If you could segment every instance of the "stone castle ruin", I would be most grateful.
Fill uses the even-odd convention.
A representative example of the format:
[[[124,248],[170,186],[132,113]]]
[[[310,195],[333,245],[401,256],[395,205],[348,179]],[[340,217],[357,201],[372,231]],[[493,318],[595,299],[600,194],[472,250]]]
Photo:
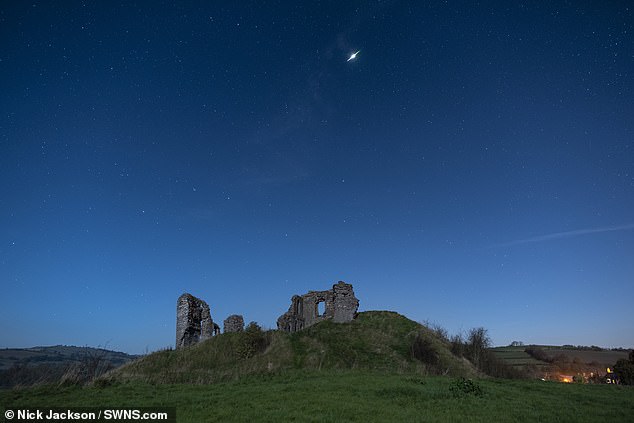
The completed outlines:
[[[214,335],[216,326],[212,320],[208,304],[204,301],[195,297],[191,294],[185,293],[178,298],[177,305],[176,340],[176,348],[180,348],[192,345],[210,338]]]
[[[239,315],[232,315],[227,317],[224,321],[224,327],[223,329],[224,333],[239,332],[244,331],[244,321],[243,316]]]
[[[359,300],[355,297],[352,285],[339,280],[331,290],[321,291],[310,291],[302,296],[294,295],[291,300],[291,305],[288,311],[278,318],[277,323],[278,329],[287,332],[296,332],[324,320],[331,319],[336,323],[349,322],[356,317],[359,304]],[[176,343],[177,349],[193,345],[208,339],[220,333],[220,328],[212,319],[209,306],[206,302],[188,293],[184,293],[177,300]],[[244,318],[240,315],[231,315],[224,320],[224,333],[244,331]],[[323,312],[320,313],[319,308],[323,302]]]
[[[355,297],[352,285],[339,280],[331,290],[321,291],[310,291],[306,294],[300,296],[295,294],[291,300],[291,305],[286,313],[279,317],[277,321],[277,325],[278,329],[290,333],[299,331],[314,324],[327,319],[331,319],[335,322],[339,323],[352,321],[356,317],[359,304],[359,300]],[[320,314],[319,309],[319,303],[324,303],[324,312]]]

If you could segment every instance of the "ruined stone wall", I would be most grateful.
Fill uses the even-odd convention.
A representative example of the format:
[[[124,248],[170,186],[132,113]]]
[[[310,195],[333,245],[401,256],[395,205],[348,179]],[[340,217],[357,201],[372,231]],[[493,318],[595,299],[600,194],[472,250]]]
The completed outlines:
[[[195,297],[191,294],[185,293],[178,298],[177,303],[176,342],[176,348],[180,348],[195,344],[205,340],[213,336],[214,325],[208,304],[204,301]]]
[[[333,319],[336,323],[348,322],[354,319],[357,313],[359,302],[355,296],[352,285],[339,280],[338,284],[333,285],[333,290],[321,291],[311,291],[301,296],[296,295],[291,298],[291,305],[288,311],[278,318],[277,323],[278,329],[288,332],[296,332],[326,319]],[[325,304],[324,313],[320,315],[318,309],[320,302]]]
[[[244,321],[243,316],[239,315],[231,315],[224,320],[224,333],[238,332],[242,332],[244,329]]]
[[[351,321],[356,317],[359,305],[359,300],[355,297],[352,285],[341,281],[333,286],[333,294],[334,298],[333,309],[333,320],[338,323]]]

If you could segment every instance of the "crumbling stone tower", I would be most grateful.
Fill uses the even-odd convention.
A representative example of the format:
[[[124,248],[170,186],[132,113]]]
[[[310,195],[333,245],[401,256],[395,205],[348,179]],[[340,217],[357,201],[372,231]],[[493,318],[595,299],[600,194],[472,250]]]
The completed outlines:
[[[321,291],[310,291],[306,294],[300,296],[295,294],[291,300],[291,305],[286,313],[279,317],[277,321],[278,329],[287,332],[296,332],[326,319],[331,319],[335,322],[339,323],[352,321],[356,317],[359,304],[359,300],[355,297],[352,285],[339,280],[338,284],[333,285],[333,290]],[[319,304],[324,302],[324,314],[319,314]]]
[[[242,332],[244,329],[244,320],[242,315],[234,315],[228,316],[224,321],[224,333],[238,332]]]
[[[198,343],[212,337],[214,332],[214,324],[210,314],[210,310],[208,304],[204,301],[186,292],[178,298],[177,305],[176,340],[176,347],[177,349]]]

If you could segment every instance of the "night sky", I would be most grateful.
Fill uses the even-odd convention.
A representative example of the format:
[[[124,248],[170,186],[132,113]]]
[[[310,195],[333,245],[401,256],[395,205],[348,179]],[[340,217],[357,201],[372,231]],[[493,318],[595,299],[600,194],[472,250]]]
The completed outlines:
[[[30,2],[14,0],[0,3],[0,284],[0,348],[63,344],[97,346],[137,353],[174,345],[176,300],[185,291],[208,301],[216,323],[235,313],[271,329],[294,295],[329,288],[340,279],[353,284],[361,310],[394,310],[414,320],[435,322],[454,333],[483,325],[496,345],[528,343],[634,347],[634,11],[630,1],[365,2],[330,1],[100,2]]]

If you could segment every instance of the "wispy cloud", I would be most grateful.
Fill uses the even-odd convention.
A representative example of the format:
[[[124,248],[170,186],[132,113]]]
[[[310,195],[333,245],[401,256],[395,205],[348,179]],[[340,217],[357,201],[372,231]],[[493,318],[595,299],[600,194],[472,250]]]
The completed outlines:
[[[569,231],[552,233],[529,238],[521,239],[495,245],[497,247],[503,247],[523,244],[540,242],[559,239],[568,238],[590,234],[619,231],[634,230],[634,223],[630,223],[623,225],[581,229]]]

